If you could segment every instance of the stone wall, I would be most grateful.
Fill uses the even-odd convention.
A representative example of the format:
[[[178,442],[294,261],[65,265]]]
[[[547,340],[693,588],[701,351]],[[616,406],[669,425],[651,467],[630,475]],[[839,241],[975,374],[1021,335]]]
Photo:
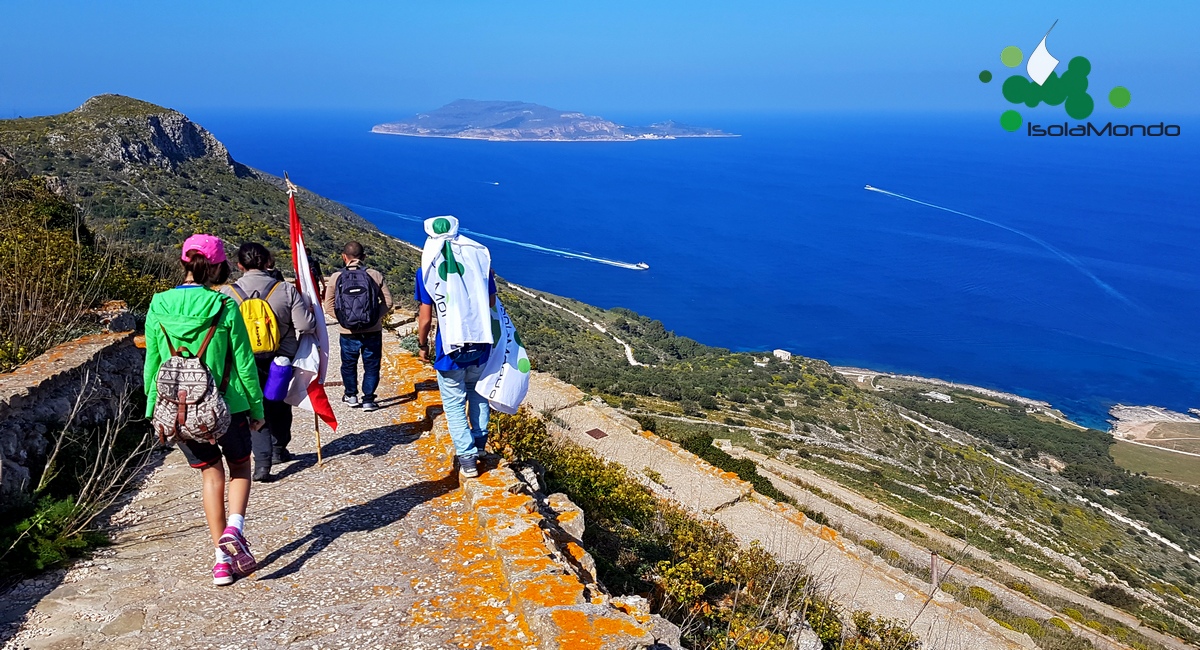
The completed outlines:
[[[144,352],[135,346],[132,333],[100,333],[86,336],[56,347],[10,373],[0,375],[0,511],[18,503],[28,494],[43,470],[50,440],[47,436],[65,425],[77,403],[78,407],[70,426],[83,428],[96,426],[111,418],[122,408],[128,409],[130,396],[141,392]]]

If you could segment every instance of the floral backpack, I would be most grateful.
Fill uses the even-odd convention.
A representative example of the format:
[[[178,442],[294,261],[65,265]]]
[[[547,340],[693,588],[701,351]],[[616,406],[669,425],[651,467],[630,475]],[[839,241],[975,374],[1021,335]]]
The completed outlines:
[[[231,414],[223,396],[228,384],[233,358],[227,356],[222,383],[217,386],[211,373],[203,362],[203,356],[217,328],[225,309],[222,304],[198,350],[194,354],[184,346],[175,347],[165,329],[160,325],[171,356],[162,363],[156,375],[157,397],[152,414],[151,423],[162,444],[168,440],[214,442],[228,430],[231,422]]]

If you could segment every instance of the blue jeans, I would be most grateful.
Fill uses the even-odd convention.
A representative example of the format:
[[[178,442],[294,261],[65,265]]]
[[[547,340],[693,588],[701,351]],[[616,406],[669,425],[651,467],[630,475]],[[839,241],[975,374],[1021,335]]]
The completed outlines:
[[[437,370],[437,379],[450,434],[458,455],[463,456],[481,453],[485,445],[490,411],[487,399],[475,391],[476,382],[483,376],[484,367],[480,365],[457,370]]]
[[[375,392],[379,383],[382,351],[382,332],[367,332],[355,334],[340,334],[341,372],[345,395],[356,396],[358,391],[357,370],[359,357],[361,353],[363,369],[363,380],[362,384],[364,401],[374,401],[376,397]]]

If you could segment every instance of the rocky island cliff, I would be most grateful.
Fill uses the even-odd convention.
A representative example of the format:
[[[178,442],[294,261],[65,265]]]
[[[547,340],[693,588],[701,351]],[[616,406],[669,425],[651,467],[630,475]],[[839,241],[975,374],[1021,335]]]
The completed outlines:
[[[667,121],[644,126],[625,126],[604,118],[579,112],[563,111],[532,103],[513,101],[482,101],[461,99],[430,112],[417,114],[405,120],[376,125],[371,131],[384,134],[503,141],[623,141],[703,137],[736,137],[736,135],[712,128],[698,127]]]

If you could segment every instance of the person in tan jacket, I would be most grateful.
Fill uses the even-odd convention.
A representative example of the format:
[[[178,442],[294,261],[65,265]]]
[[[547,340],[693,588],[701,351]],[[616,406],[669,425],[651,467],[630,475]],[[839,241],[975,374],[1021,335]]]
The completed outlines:
[[[323,302],[324,311],[339,321],[341,368],[344,391],[343,401],[354,407],[362,407],[365,412],[378,409],[375,392],[378,385],[382,353],[382,323],[393,306],[393,300],[383,275],[378,270],[367,268],[363,262],[365,251],[360,242],[350,241],[343,247],[342,258],[346,268],[333,274],[327,282]],[[361,355],[363,364],[362,401],[358,400],[358,360]]]

